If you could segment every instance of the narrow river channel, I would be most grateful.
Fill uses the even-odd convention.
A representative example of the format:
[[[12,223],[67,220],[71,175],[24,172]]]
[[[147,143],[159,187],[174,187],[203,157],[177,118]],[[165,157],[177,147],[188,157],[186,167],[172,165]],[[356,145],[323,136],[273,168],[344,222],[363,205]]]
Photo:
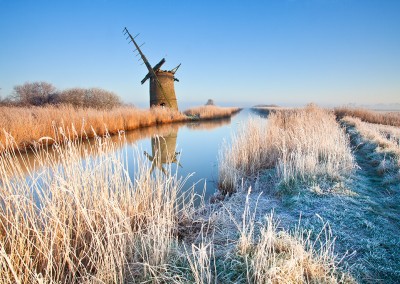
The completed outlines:
[[[232,133],[243,123],[250,118],[258,115],[249,109],[245,109],[230,118],[213,120],[155,126],[125,133],[127,142],[122,150],[128,151],[128,158],[134,157],[134,155],[141,154],[143,158],[153,162],[152,171],[170,171],[173,173],[178,170],[178,175],[182,177],[191,176],[185,185],[183,190],[186,190],[194,186],[197,193],[202,193],[206,184],[205,200],[208,200],[211,195],[214,194],[217,188],[218,176],[218,153],[220,148],[224,141],[229,142]],[[159,159],[154,158],[159,152]]]

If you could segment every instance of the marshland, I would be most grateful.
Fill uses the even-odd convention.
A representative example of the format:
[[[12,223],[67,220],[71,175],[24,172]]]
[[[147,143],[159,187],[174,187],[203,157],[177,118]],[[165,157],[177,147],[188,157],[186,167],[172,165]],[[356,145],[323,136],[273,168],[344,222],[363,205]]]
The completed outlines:
[[[72,125],[58,131],[51,144],[31,143],[30,150],[8,147],[1,153],[2,209],[1,215],[2,251],[1,257],[2,283],[73,282],[180,282],[210,283],[215,282],[306,282],[353,283],[374,278],[395,282],[398,276],[399,174],[399,130],[393,126],[366,122],[354,115],[336,115],[342,111],[323,109],[314,104],[303,108],[275,110],[265,117],[259,115],[260,110],[246,109],[228,119],[171,123],[116,133],[93,134],[83,139]],[[207,148],[202,137],[207,135]]]
[[[152,2],[110,1],[0,1],[0,283],[337,283],[400,283],[400,68],[399,2],[394,1],[258,1],[248,2],[230,1]]]

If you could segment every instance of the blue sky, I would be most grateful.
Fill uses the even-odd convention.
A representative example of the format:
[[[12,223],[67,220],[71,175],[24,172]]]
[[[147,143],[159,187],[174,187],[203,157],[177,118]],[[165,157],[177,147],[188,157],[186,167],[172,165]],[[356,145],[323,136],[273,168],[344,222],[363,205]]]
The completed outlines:
[[[0,0],[0,93],[3,98],[11,93],[13,86],[29,81],[47,81],[62,89],[77,87],[99,87],[118,93],[124,101],[143,106],[148,104],[148,83],[141,85],[140,80],[147,74],[146,67],[138,62],[133,52],[133,46],[126,41],[122,31],[125,26],[134,34],[139,33],[138,43],[146,42],[142,49],[152,65],[156,64],[161,58],[166,57],[165,70],[183,63],[176,75],[180,82],[176,83],[177,102],[193,104],[204,103],[209,97],[221,104],[237,104],[250,106],[257,103],[271,103],[285,105],[299,105],[314,102],[322,105],[400,103],[400,0],[310,0],[232,1],[43,1]]]

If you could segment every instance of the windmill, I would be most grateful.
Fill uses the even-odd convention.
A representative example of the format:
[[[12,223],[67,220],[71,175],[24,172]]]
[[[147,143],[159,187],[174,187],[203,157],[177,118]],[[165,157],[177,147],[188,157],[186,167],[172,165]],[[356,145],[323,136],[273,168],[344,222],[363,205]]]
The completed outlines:
[[[133,43],[135,47],[134,51],[138,51],[138,55],[140,55],[143,62],[146,66],[149,72],[143,79],[141,82],[143,85],[149,78],[150,82],[150,107],[155,106],[163,106],[168,107],[172,109],[178,110],[178,106],[174,88],[174,82],[179,80],[174,76],[176,72],[179,68],[181,64],[170,70],[169,71],[160,69],[165,62],[165,57],[157,64],[153,68],[150,64],[143,53],[140,48],[143,44],[140,46],[136,43],[135,39],[138,35],[134,37],[130,34],[126,26],[123,31],[125,35],[129,35],[126,37]]]
[[[168,164],[176,164],[180,167],[182,167],[179,161],[178,154],[179,156],[180,152],[176,152],[176,148],[178,128],[173,128],[170,133],[165,134],[162,136],[155,136],[151,138],[152,154],[151,155],[144,150],[144,154],[149,160],[152,164],[150,171],[151,174],[156,167],[165,174],[167,174]],[[166,168],[163,167],[166,166]]]

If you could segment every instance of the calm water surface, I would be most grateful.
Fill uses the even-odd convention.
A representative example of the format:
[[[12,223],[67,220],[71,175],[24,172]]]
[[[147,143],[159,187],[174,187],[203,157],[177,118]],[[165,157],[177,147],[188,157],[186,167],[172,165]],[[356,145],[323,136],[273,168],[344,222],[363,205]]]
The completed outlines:
[[[173,174],[178,169],[178,175],[184,177],[192,174],[188,181],[184,186],[184,190],[191,188],[194,184],[196,192],[200,193],[203,191],[205,183],[207,188],[205,196],[206,200],[216,191],[218,179],[218,153],[224,141],[229,141],[233,132],[243,123],[251,117],[257,115],[247,108],[238,113],[231,118],[208,121],[164,125],[137,130],[126,133],[127,141],[123,150],[127,151],[130,158],[138,154],[143,158],[153,163],[152,170],[165,172],[171,170]]]

